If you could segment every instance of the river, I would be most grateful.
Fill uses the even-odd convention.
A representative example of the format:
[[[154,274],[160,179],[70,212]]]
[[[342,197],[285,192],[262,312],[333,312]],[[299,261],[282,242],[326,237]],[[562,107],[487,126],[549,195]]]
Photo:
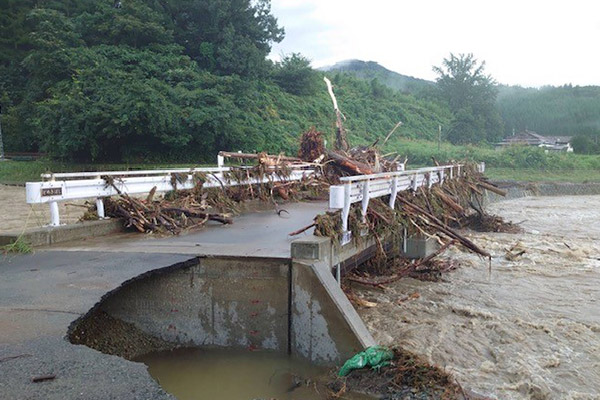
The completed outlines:
[[[376,340],[381,344],[399,345],[452,372],[463,386],[479,393],[499,399],[600,399],[600,196],[574,196],[570,197],[529,197],[499,202],[488,206],[489,211],[521,225],[525,233],[514,234],[496,233],[466,233],[470,238],[493,255],[491,274],[486,260],[454,248],[444,255],[460,262],[460,269],[444,276],[441,282],[423,282],[412,279],[405,279],[390,285],[385,292],[367,289],[358,290],[359,294],[378,306],[358,310]],[[514,248],[512,257],[507,257],[507,250]]]

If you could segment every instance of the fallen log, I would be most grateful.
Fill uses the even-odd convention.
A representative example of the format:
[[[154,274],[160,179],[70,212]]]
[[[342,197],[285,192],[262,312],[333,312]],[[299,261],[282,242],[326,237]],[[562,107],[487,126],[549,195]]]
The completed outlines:
[[[436,186],[434,189],[435,194],[447,205],[451,208],[457,213],[463,215],[465,212],[464,208],[457,203]]]
[[[506,191],[486,182],[482,181],[480,181],[476,184],[481,187],[492,192],[504,197],[505,196],[507,195],[507,191]]]
[[[369,165],[359,162],[348,157],[340,153],[335,151],[327,150],[327,157],[333,161],[337,165],[344,170],[348,172],[353,173],[357,175],[366,175],[374,173],[373,169]]]

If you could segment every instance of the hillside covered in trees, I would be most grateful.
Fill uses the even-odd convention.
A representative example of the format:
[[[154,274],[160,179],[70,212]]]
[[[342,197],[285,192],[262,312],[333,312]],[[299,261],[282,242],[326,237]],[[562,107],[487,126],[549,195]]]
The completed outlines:
[[[218,150],[296,152],[298,135],[312,126],[332,136],[334,122],[333,109],[322,80],[323,74],[332,78],[353,144],[368,144],[385,135],[399,120],[404,124],[388,145],[393,148],[400,137],[436,141],[438,126],[442,125],[442,138],[456,144],[490,144],[513,131],[528,129],[544,134],[576,136],[576,151],[591,153],[600,152],[599,87],[570,87],[532,89],[498,86],[472,55],[452,55],[439,66],[437,83],[397,74],[373,62],[352,61],[330,67],[325,71],[313,71],[308,60],[299,54],[289,54],[276,64],[268,59],[272,44],[281,41],[286,33],[270,10],[270,0],[169,0],[0,0],[0,102],[6,151],[42,151],[65,161],[188,162],[211,161]]]
[[[270,151],[296,151],[298,134],[312,126],[328,133],[333,132],[334,114],[320,72],[312,70],[307,59],[297,54],[288,55],[278,64],[267,59],[272,43],[282,40],[285,32],[271,13],[269,0],[173,0],[168,2],[136,0],[0,0],[0,102],[3,107],[3,130],[6,150],[11,151],[44,151],[57,158],[74,161],[211,161],[218,150]],[[331,74],[351,138],[358,144],[371,142],[384,135],[399,121],[404,121],[402,136],[426,139],[436,138],[438,124],[446,125],[451,117],[448,108],[432,100],[422,99],[340,74]]]
[[[503,123],[502,133],[494,134],[494,138],[510,135],[514,132],[529,130],[551,136],[574,136],[574,147],[578,153],[600,154],[600,86],[578,86],[566,85],[559,87],[548,86],[540,88],[528,88],[498,84],[495,105]],[[391,71],[375,62],[368,62],[357,60],[347,60],[324,69],[331,72],[343,72],[361,79],[371,80],[375,79],[390,88],[413,94],[419,99],[439,100],[439,92],[435,90],[436,83],[414,78]],[[473,142],[472,135],[476,133],[462,129],[457,138],[444,136],[455,143]]]

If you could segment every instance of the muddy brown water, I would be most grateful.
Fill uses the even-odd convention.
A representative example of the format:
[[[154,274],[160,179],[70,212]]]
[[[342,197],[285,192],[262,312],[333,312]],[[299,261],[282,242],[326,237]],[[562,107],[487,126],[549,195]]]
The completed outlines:
[[[447,255],[461,263],[459,270],[444,276],[444,281],[435,283],[406,279],[393,284],[384,292],[361,288],[360,295],[378,304],[372,308],[358,310],[378,343],[400,345],[453,373],[463,386],[497,399],[600,399],[600,196],[575,196],[570,197],[532,197],[500,202],[489,206],[490,211],[515,222],[521,222],[525,232],[520,234],[468,233],[468,237],[493,254],[492,271],[488,271],[487,261],[455,249]],[[512,260],[505,258],[506,250],[514,246],[522,248],[526,252]]]
[[[328,375],[328,369],[312,365],[306,361],[279,353],[189,348],[150,353],[135,360],[146,364],[152,377],[157,380],[164,390],[172,394],[179,400],[201,400],[205,399],[236,400],[269,399],[288,400],[320,400],[327,399],[326,389],[323,385]],[[357,395],[350,398],[357,400],[371,398]]]

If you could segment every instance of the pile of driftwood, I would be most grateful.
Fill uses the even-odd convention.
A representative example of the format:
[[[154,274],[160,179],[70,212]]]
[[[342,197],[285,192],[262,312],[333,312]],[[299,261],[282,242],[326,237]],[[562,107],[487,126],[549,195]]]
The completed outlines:
[[[185,230],[198,228],[210,221],[226,224],[233,223],[232,216],[239,212],[241,202],[254,199],[271,202],[279,216],[283,210],[279,206],[280,201],[317,197],[327,185],[314,178],[301,181],[288,181],[289,170],[297,166],[307,166],[300,158],[262,153],[254,154],[221,152],[220,156],[252,163],[252,165],[233,166],[220,178],[216,178],[223,184],[219,187],[203,188],[207,176],[200,173],[193,174],[194,185],[193,189],[179,189],[179,185],[189,180],[189,174],[172,174],[171,184],[174,190],[162,196],[155,195],[155,187],[146,198],[134,197],[120,191],[115,183],[115,178],[107,176],[103,178],[108,186],[112,186],[118,194],[115,198],[105,198],[105,216],[122,219],[126,227],[140,232],[178,234]],[[277,180],[264,179],[265,183],[251,183],[235,185],[226,185],[227,181],[246,182],[260,182],[267,175],[271,177],[277,176]],[[90,204],[85,219],[97,218],[95,204]]]
[[[469,251],[490,259],[490,254],[460,232],[460,228],[471,226],[481,230],[512,232],[519,229],[514,225],[505,223],[501,218],[486,214],[482,205],[485,190],[504,196],[505,192],[489,181],[472,165],[466,164],[460,179],[449,179],[442,185],[399,193],[393,210],[389,207],[387,198],[371,199],[365,219],[362,215],[360,204],[352,205],[348,224],[354,241],[365,240],[364,231],[368,232],[367,238],[374,238],[380,257],[370,269],[378,278],[353,277],[359,282],[376,286],[391,282],[405,276],[413,276],[428,279],[437,277],[440,273],[456,268],[451,262],[440,261],[437,257],[452,245],[459,245]],[[359,148],[349,148],[343,123],[343,115],[339,110],[331,85],[327,82],[336,115],[336,149],[326,151],[317,158],[323,161],[323,174],[330,183],[336,183],[340,176],[368,174],[398,170],[399,156],[391,158],[392,154],[381,154],[376,140],[371,146]],[[428,237],[439,243],[439,250],[424,260],[412,261],[390,256],[386,242],[400,243],[396,238],[401,235]],[[331,237],[334,243],[340,243],[342,231],[340,210],[316,216],[313,223],[290,234],[295,235],[313,228],[315,235]],[[320,148],[318,144],[304,142],[322,141],[322,136],[311,132],[302,136],[302,149]],[[386,136],[383,145],[402,123],[398,123]],[[311,158],[317,155],[311,152]],[[406,159],[401,162],[406,166]],[[381,274],[388,275],[381,279]]]
[[[460,233],[456,228],[463,228],[480,220],[492,218],[495,222],[494,226],[505,224],[499,217],[491,217],[486,214],[481,206],[483,193],[481,189],[492,187],[498,194],[503,192],[490,183],[472,166],[467,165],[463,176],[459,179],[447,180],[444,184],[427,189],[421,186],[416,192],[410,191],[400,192],[397,197],[395,209],[389,207],[387,198],[372,199],[369,203],[365,220],[363,220],[359,203],[352,206],[349,219],[349,228],[355,241],[364,240],[363,233],[366,229],[375,240],[381,253],[385,253],[384,242],[394,236],[407,234],[433,238],[443,246],[449,240],[475,253],[489,258],[490,254]],[[341,236],[341,211],[337,210],[316,216],[312,224],[290,234],[295,235],[314,227],[315,235],[331,237],[338,243]]]
[[[202,196],[198,199],[192,191],[186,191],[185,195],[179,195],[172,199],[166,198],[154,199],[155,187],[146,198],[142,199],[130,196],[117,190],[120,195],[116,198],[109,198],[105,200],[105,214],[111,217],[122,219],[126,228],[133,228],[140,232],[168,232],[172,234],[179,234],[185,229],[191,229],[202,226],[208,221],[214,221],[224,224],[229,224],[233,222],[230,214],[209,212],[211,208],[207,201],[208,196]]]

